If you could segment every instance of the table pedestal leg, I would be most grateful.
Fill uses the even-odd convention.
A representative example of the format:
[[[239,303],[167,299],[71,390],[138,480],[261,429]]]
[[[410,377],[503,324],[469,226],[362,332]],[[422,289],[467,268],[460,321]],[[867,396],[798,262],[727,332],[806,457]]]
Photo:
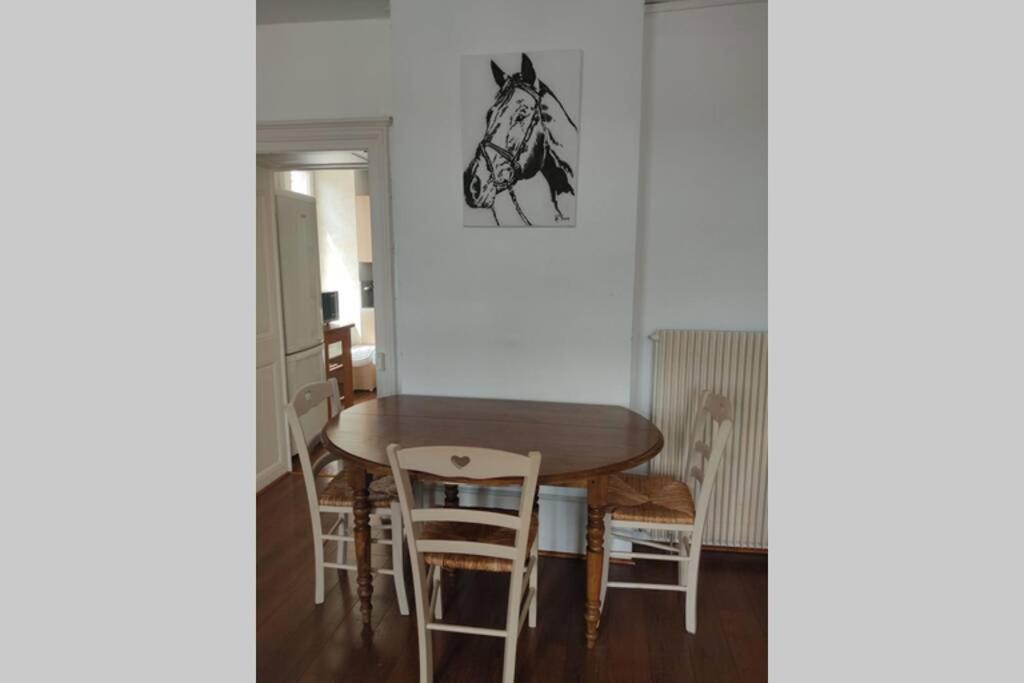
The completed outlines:
[[[587,570],[585,614],[587,649],[593,648],[596,641],[601,611],[600,596],[600,589],[604,547],[604,516],[607,503],[607,492],[608,482],[607,477],[599,477],[588,480],[588,497],[587,554],[586,558]]]
[[[348,481],[354,493],[353,509],[354,525],[353,531],[357,571],[357,590],[364,627],[370,624],[372,607],[371,600],[373,591],[371,567],[370,542],[371,537],[369,524],[370,508],[368,497],[368,489],[371,478],[363,467],[349,463],[345,466],[348,473]]]

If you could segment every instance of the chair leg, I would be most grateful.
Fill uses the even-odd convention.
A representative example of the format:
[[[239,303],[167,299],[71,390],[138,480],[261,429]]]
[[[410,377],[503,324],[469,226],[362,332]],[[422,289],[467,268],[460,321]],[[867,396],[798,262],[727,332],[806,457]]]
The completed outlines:
[[[419,631],[419,643],[420,683],[433,683],[432,635],[424,628]]]
[[[688,564],[687,560],[688,556],[685,549],[686,547],[684,542],[686,538],[686,532],[679,532],[679,550],[678,552],[680,559],[678,567],[678,574],[677,579],[679,587],[685,587],[687,580]]]
[[[600,598],[600,609],[603,613],[607,588],[609,569],[611,546],[613,540],[612,535],[612,522],[610,514],[605,514],[604,521],[605,536],[603,546],[603,553]]]
[[[530,605],[528,609],[528,626],[535,629],[537,620],[538,576],[539,542],[535,542],[531,555],[534,563],[529,579],[529,588],[533,590],[533,594]]]
[[[339,522],[336,534],[340,536],[347,536],[349,528],[348,513],[339,513]],[[338,564],[346,564],[347,550],[347,543],[343,541],[337,541],[336,558]]]
[[[509,623],[507,627],[508,631],[505,641],[503,668],[502,683],[514,683],[515,677],[515,669],[518,638],[517,624],[515,625]]]
[[[426,624],[430,621],[427,612],[429,605],[428,593],[425,589],[427,578],[426,567],[420,561],[414,563],[412,569],[413,573],[414,593],[417,606],[416,614],[419,657],[419,683],[432,683],[433,677],[432,639],[430,632],[426,628]]]
[[[391,513],[392,569],[400,614],[404,616],[409,615],[409,609],[405,578],[404,559],[404,544],[403,521],[399,503],[393,502],[390,507]]]
[[[686,615],[686,631],[692,634],[696,633],[697,617],[698,576],[700,553],[700,546],[692,542],[691,548],[690,558],[687,569],[687,576],[686,603],[685,607]]]
[[[315,570],[315,604],[319,605],[324,602],[325,582],[324,551],[323,544],[323,540],[318,529],[314,529],[314,548]]]
[[[441,580],[442,570],[441,566],[435,566],[432,570],[434,591],[437,597],[435,602],[434,617],[437,621],[443,619],[442,594],[442,584]]]
[[[523,574],[521,570],[517,572],[514,566],[510,578],[507,611],[502,683],[514,683],[519,627],[519,617],[523,587]]]

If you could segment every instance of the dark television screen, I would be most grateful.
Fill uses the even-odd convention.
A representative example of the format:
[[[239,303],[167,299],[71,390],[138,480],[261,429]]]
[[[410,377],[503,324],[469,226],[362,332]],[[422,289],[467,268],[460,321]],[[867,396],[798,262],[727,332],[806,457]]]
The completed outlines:
[[[326,323],[338,320],[338,292],[322,292],[322,306],[323,320]]]

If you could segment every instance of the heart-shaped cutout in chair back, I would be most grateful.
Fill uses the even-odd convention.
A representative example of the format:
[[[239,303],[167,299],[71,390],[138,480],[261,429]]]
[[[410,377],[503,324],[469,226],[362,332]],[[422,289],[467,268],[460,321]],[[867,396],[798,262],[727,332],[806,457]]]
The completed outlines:
[[[451,461],[456,468],[461,469],[467,466],[470,461],[470,456],[451,455]]]

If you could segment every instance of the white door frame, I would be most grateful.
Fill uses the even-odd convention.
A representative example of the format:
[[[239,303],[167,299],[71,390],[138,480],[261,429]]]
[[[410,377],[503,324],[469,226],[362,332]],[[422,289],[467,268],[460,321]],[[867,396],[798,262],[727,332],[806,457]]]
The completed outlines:
[[[272,169],[258,163],[256,171],[257,187],[257,235],[262,229],[263,251],[257,254],[256,268],[262,271],[268,290],[257,292],[257,297],[266,297],[269,329],[260,331],[258,321],[256,330],[257,382],[261,368],[269,366],[272,373],[273,410],[276,427],[274,431],[276,458],[261,470],[257,463],[257,492],[291,470],[291,462],[287,424],[284,409],[290,399],[286,393],[285,361],[280,288],[278,243]],[[260,365],[260,358],[274,358],[271,362]],[[270,438],[264,431],[262,438]],[[257,441],[262,437],[258,430]],[[259,387],[257,383],[257,397],[259,396]],[[261,241],[258,235],[257,244]]]
[[[374,286],[375,335],[378,356],[377,381],[378,396],[393,395],[399,390],[395,312],[394,249],[390,216],[390,181],[388,135],[391,117],[380,118],[305,121],[257,122],[256,155],[311,151],[366,151],[368,155],[368,171],[370,199]]]

